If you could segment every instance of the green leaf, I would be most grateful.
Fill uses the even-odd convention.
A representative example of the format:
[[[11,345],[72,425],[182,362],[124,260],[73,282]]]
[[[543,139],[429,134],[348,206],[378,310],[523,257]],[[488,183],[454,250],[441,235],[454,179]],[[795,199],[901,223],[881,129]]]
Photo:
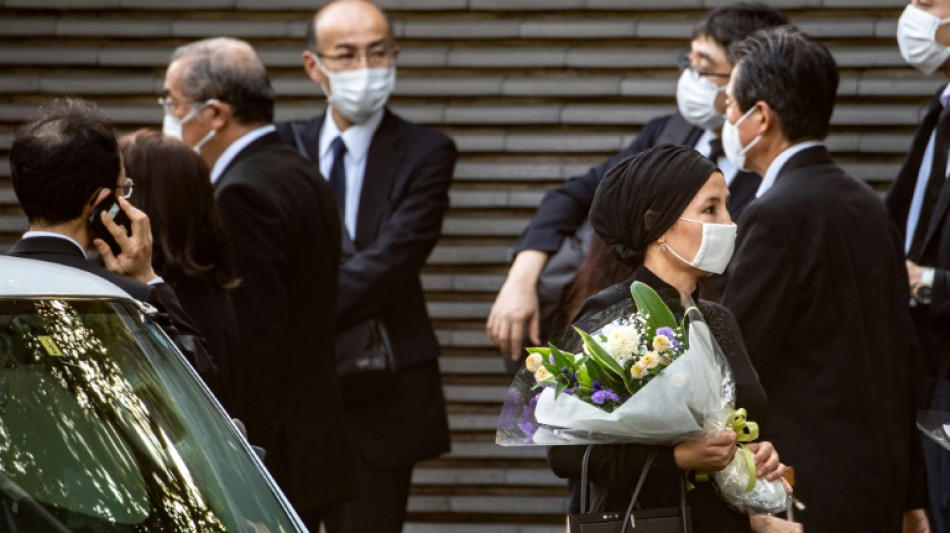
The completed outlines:
[[[535,353],[543,355],[547,355],[551,352],[549,347],[528,347],[524,349],[530,354],[534,354]]]
[[[636,305],[638,312],[649,315],[646,325],[647,333],[651,340],[654,335],[656,330],[661,327],[667,327],[676,328],[677,324],[673,314],[657,292],[647,285],[641,282],[635,281],[631,286],[631,293]]]
[[[596,362],[592,362],[586,365],[587,370],[592,382],[594,380],[600,381],[603,388],[608,388],[614,391],[620,391],[625,387],[625,383],[621,380],[602,369]]]
[[[560,394],[566,389],[568,384],[566,382],[558,381],[558,382],[555,389],[555,400],[557,400]]]
[[[581,336],[593,360],[603,368],[611,372],[622,379],[624,372],[622,366],[615,360],[611,357],[609,353],[600,346],[589,334],[574,326],[575,331]]]
[[[574,359],[573,354],[566,354],[560,351],[557,347],[552,344],[549,344],[550,353],[554,358],[556,365],[560,368],[565,366],[573,370],[574,366]]]

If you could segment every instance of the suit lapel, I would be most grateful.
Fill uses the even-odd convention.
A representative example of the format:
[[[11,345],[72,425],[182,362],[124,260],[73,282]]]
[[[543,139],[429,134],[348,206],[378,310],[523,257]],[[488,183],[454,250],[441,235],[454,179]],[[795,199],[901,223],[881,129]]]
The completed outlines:
[[[266,146],[270,144],[283,145],[280,136],[277,132],[272,131],[256,139],[248,145],[241,149],[235,157],[228,163],[215,183],[215,189],[227,178],[230,170],[243,159],[250,156],[259,150],[266,150]]]
[[[376,239],[381,221],[386,212],[390,194],[402,161],[402,150],[400,150],[400,133],[397,118],[387,109],[382,120],[373,137],[368,153],[357,219],[356,244],[359,249],[365,248]]]
[[[306,122],[292,122],[291,127],[298,152],[305,156],[309,161],[316,162],[319,166],[319,150],[320,134],[323,122],[326,115],[323,114]]]
[[[948,207],[950,207],[950,186],[945,182],[942,188],[939,198],[929,222],[928,229],[921,250],[925,250],[938,230],[943,226],[943,221],[947,213]]]
[[[942,108],[939,101],[939,95],[944,91],[942,86],[934,98],[929,109],[916,133],[910,152],[885,200],[888,209],[899,228],[901,235],[905,236],[907,219],[924,153],[926,149]]]

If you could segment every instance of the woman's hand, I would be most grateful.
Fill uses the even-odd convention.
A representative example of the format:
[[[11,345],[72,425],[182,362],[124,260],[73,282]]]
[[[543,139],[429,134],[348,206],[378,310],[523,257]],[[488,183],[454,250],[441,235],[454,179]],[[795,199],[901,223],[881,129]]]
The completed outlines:
[[[756,533],[803,533],[804,529],[802,524],[785,520],[769,515],[750,515],[750,523],[752,531]]]
[[[675,446],[673,452],[676,465],[682,470],[720,471],[730,464],[736,452],[736,434],[728,429],[718,434],[691,441],[686,441]]]
[[[756,472],[757,477],[764,477],[769,481],[773,481],[780,478],[785,474],[786,468],[784,464],[780,463],[779,456],[774,447],[769,441],[761,441],[746,444],[753,453],[755,458]]]

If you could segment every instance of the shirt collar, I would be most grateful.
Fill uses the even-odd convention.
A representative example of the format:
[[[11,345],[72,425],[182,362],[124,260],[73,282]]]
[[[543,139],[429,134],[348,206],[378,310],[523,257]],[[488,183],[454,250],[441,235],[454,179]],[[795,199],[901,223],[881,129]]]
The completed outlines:
[[[366,157],[374,134],[382,120],[385,109],[381,108],[363,123],[353,125],[341,133],[335,121],[332,117],[332,109],[328,107],[322,126],[319,147],[319,154],[320,158],[329,156],[331,143],[338,136],[342,136],[347,152],[354,163],[361,163]]]
[[[59,233],[36,230],[31,230],[26,232],[22,235],[22,239],[26,239],[40,237],[47,237],[63,239],[74,244],[82,253],[84,257],[88,259],[85,249],[74,239],[66,235]]]
[[[950,102],[950,84],[947,84],[939,98],[940,103],[944,108],[948,107],[948,102]]]
[[[772,162],[769,166],[756,193],[756,198],[760,197],[768,191],[774,184],[779,172],[782,168],[793,156],[806,149],[822,145],[822,141],[806,141],[791,146],[779,154]]]
[[[241,151],[255,140],[271,132],[276,131],[275,125],[270,124],[250,131],[230,144],[217,160],[212,168],[211,177],[211,182],[214,183],[220,178],[226,168]]]

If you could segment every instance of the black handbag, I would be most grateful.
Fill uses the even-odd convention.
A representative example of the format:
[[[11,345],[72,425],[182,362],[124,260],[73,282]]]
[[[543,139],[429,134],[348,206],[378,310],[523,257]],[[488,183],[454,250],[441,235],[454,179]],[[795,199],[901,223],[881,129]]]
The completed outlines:
[[[345,406],[354,407],[365,404],[391,391],[395,383],[395,363],[387,329],[381,321],[374,318],[368,318],[336,332],[335,343],[337,370],[342,396]],[[342,226],[342,262],[356,253],[356,248],[345,227]]]
[[[680,499],[679,507],[644,509],[635,509],[638,497],[658,450],[654,449],[648,457],[637,483],[626,512],[586,512],[589,487],[588,472],[590,455],[594,445],[588,445],[583,458],[581,488],[581,513],[569,515],[569,533],[625,533],[629,531],[633,533],[688,533],[692,532],[690,510],[686,504],[685,485],[682,476],[678,476]]]

